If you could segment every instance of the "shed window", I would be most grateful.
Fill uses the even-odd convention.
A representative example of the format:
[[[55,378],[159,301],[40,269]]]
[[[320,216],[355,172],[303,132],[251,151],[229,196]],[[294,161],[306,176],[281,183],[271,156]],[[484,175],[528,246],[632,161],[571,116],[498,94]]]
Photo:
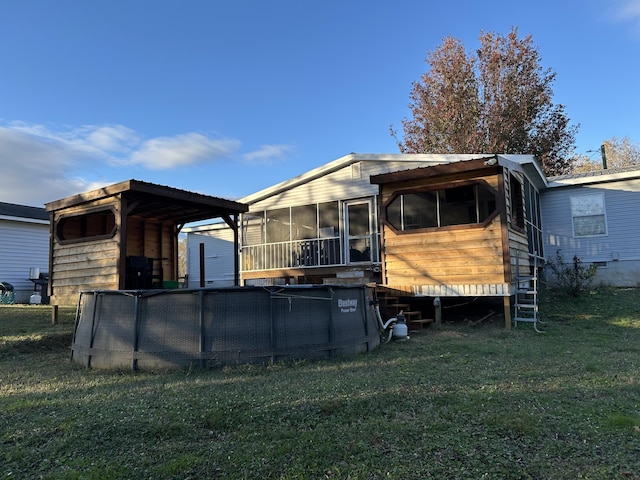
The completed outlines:
[[[481,224],[490,218],[496,211],[496,194],[488,185],[480,184],[471,184],[444,189],[406,193],[395,196],[385,207],[386,222],[399,231],[407,231],[428,228],[472,224]]]
[[[573,196],[570,199],[574,237],[590,236],[607,235],[607,230],[604,197],[603,193],[585,195]]]
[[[58,222],[56,230],[56,235],[59,241],[64,242],[69,242],[94,240],[113,237],[116,231],[115,222],[115,214],[111,209],[105,209],[72,216],[62,217]]]

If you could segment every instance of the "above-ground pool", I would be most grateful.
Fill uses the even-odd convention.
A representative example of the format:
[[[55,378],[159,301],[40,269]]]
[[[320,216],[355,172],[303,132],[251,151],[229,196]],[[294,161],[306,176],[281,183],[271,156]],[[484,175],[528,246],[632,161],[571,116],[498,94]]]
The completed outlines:
[[[90,367],[105,368],[157,369],[199,365],[203,367],[234,364],[275,362],[286,359],[317,359],[372,350],[380,344],[378,322],[372,302],[373,290],[365,285],[314,285],[308,286],[237,287],[210,289],[139,290],[129,291],[87,291],[80,294],[75,330],[72,345],[72,360]]]

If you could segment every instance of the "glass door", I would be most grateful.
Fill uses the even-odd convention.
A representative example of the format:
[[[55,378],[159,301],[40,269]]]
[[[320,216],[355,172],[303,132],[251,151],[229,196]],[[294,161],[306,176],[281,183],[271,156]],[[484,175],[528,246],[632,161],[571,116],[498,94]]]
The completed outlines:
[[[345,213],[346,250],[345,255],[347,263],[372,262],[372,251],[375,249],[373,231],[373,199],[366,200],[349,201],[344,203]]]

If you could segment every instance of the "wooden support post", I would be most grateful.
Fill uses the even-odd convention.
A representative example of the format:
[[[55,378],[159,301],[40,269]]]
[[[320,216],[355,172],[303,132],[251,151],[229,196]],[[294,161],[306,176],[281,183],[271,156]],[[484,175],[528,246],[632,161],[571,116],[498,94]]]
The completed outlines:
[[[52,308],[51,324],[53,325],[57,325],[58,321],[58,305],[53,305]]]
[[[510,331],[512,322],[511,315],[511,305],[510,298],[509,296],[505,296],[504,298],[503,296],[504,304],[504,311],[505,327],[507,331]]]
[[[435,311],[435,324],[440,326],[442,319],[441,301],[440,297],[435,297],[433,302]]]

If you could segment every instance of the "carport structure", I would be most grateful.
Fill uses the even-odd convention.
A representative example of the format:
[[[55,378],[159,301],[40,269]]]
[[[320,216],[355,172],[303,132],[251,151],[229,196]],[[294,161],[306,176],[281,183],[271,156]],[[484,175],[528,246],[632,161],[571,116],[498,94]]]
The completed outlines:
[[[239,265],[237,254],[239,249],[238,216],[248,210],[247,204],[132,179],[48,203],[44,206],[50,216],[51,233],[50,239],[49,291],[53,305],[74,305],[77,301],[79,292],[87,290],[120,290],[176,287],[178,279],[178,235],[185,224],[205,220],[220,218],[234,230],[234,251],[236,255],[234,263],[234,283],[239,285]]]

